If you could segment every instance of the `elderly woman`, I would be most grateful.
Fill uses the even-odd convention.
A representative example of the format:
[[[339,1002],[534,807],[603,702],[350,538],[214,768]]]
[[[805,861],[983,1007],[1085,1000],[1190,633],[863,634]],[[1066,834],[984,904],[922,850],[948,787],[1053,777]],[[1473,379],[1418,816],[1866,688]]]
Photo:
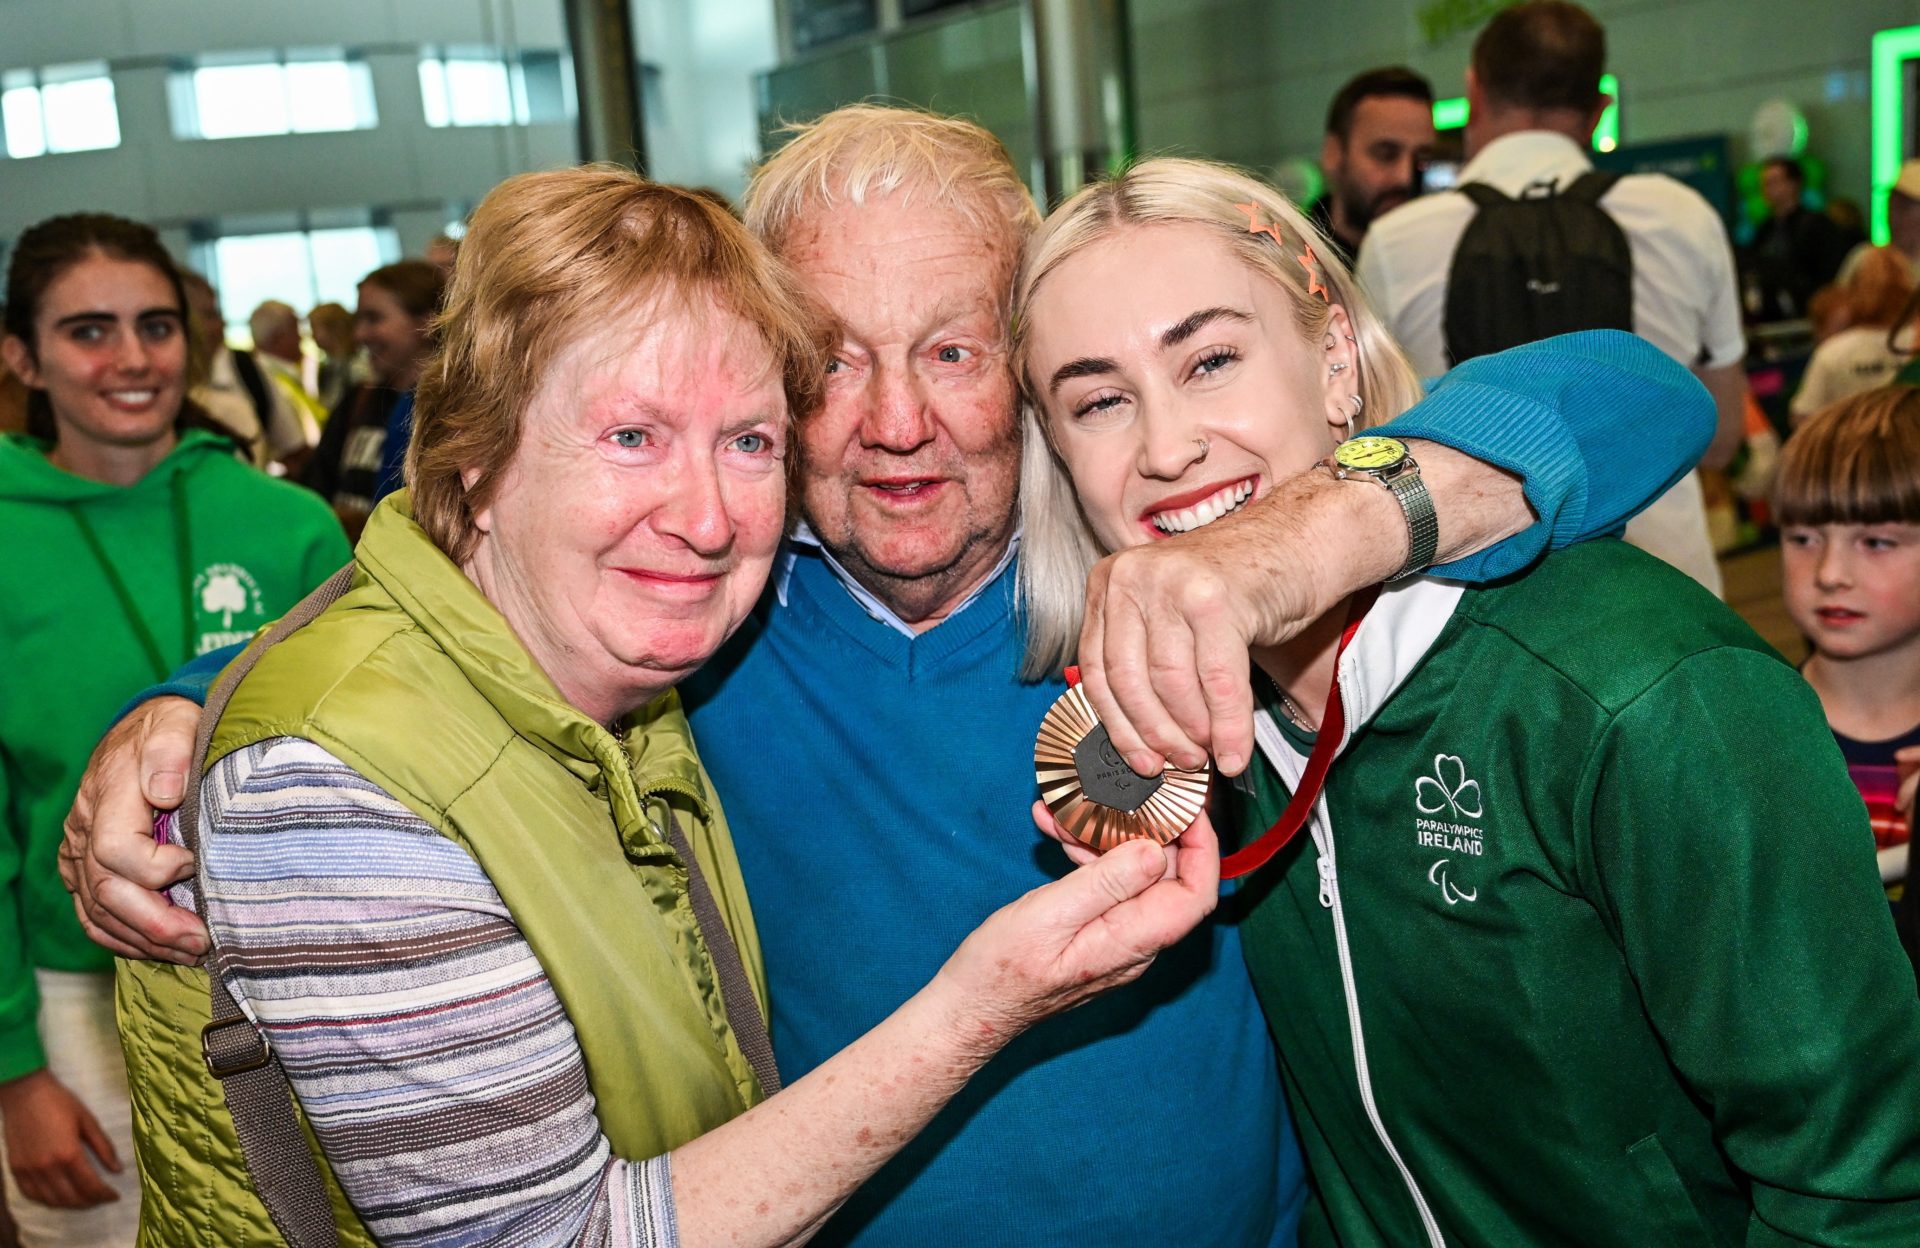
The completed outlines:
[[[1076,873],[991,916],[919,995],[811,1075],[775,1096],[759,1023],[756,941],[719,804],[699,764],[672,686],[711,654],[757,600],[782,531],[790,425],[818,403],[826,356],[819,328],[776,263],[711,202],[616,171],[578,170],[509,180],[474,215],[443,326],[443,348],[422,377],[406,494],[374,512],[340,598],[259,655],[213,727],[198,827],[204,909],[227,986],[280,1062],[317,1141],[351,1243],[798,1243],[1027,1024],[1131,978],[1212,907],[1211,839],[1193,836],[1181,864],[1192,881],[1164,880],[1157,851]],[[238,1156],[233,1124],[200,1059],[206,983],[177,966],[126,965],[121,1009],[138,1105],[146,1244],[277,1242]],[[207,1035],[223,1070],[249,1064],[224,1052],[238,1025]]]
[[[1726,609],[1677,572],[1619,542],[1600,542],[1550,555],[1522,577],[1481,589],[1415,576],[1252,657],[1260,756],[1231,800],[1240,839],[1253,842],[1295,801],[1310,830],[1250,881],[1242,944],[1272,1026],[1313,1181],[1304,1244],[1920,1243],[1920,1009],[1889,923],[1860,810],[1815,701],[1793,672]],[[1030,402],[1023,574],[1040,654],[1056,659],[1078,632],[1078,591],[1099,552],[1178,539],[1323,461],[1359,489],[1407,471],[1399,443],[1353,435],[1366,420],[1394,416],[1417,397],[1414,376],[1326,242],[1284,198],[1230,169],[1157,159],[1066,201],[1032,240],[1018,287],[1017,358]],[[1309,761],[1335,760],[1321,792]]]

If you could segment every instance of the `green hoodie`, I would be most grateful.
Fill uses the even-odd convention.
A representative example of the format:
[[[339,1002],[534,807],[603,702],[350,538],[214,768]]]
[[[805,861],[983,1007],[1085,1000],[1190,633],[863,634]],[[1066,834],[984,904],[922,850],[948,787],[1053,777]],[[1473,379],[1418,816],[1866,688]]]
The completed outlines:
[[[75,477],[48,462],[45,444],[17,434],[0,437],[0,649],[7,659],[0,689],[0,1080],[12,1079],[45,1065],[36,1027],[35,968],[107,972],[112,957],[86,939],[57,874],[56,856],[63,820],[92,747],[124,701],[194,655],[240,640],[284,612],[351,557],[344,535],[327,505],[315,495],[237,462],[226,441],[190,430],[168,456],[130,488]]]

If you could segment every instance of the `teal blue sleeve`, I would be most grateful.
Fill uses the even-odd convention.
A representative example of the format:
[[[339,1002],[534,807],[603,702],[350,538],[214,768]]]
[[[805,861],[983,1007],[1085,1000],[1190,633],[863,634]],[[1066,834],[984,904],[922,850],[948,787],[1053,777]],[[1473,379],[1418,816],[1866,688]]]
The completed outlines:
[[[204,706],[214,683],[222,670],[245,650],[246,643],[241,642],[219,649],[209,651],[186,662],[163,683],[140,692],[123,707],[114,718],[116,722],[144,702],[164,696],[183,697]]]
[[[1474,582],[1494,580],[1521,570],[1547,551],[1616,532],[1696,465],[1716,430],[1716,409],[1710,394],[1690,371],[1641,338],[1618,330],[1596,330],[1554,337],[1466,362],[1433,383],[1426,400],[1375,432],[1437,442],[1519,475],[1537,520],[1530,528],[1480,553],[1433,569],[1438,575]]]
[[[10,773],[14,763],[0,749],[0,1082],[6,1082],[45,1067],[46,1059],[37,1031],[38,998],[33,968],[27,955],[22,913],[22,879],[24,852],[24,830],[10,798]]]

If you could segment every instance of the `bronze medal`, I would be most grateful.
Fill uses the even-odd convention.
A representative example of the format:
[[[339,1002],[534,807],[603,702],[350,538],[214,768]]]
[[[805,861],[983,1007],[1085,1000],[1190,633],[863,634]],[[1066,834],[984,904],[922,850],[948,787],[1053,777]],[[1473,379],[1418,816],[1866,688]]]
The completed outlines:
[[[1203,808],[1210,783],[1210,762],[1193,771],[1169,766],[1158,775],[1143,776],[1133,771],[1115,748],[1079,685],[1070,687],[1046,713],[1037,735],[1033,753],[1040,796],[1065,832],[1101,854],[1124,841],[1145,837],[1163,845],[1170,842],[1190,826]]]

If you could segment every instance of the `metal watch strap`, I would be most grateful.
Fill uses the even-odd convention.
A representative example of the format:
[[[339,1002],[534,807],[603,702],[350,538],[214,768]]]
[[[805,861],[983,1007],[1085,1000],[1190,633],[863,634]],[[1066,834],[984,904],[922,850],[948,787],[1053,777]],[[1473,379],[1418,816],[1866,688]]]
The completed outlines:
[[[1437,515],[1429,492],[1415,464],[1409,459],[1404,470],[1382,480],[1400,504],[1408,523],[1409,547],[1407,562],[1388,581],[1394,581],[1419,573],[1431,565],[1437,553],[1438,539]]]

